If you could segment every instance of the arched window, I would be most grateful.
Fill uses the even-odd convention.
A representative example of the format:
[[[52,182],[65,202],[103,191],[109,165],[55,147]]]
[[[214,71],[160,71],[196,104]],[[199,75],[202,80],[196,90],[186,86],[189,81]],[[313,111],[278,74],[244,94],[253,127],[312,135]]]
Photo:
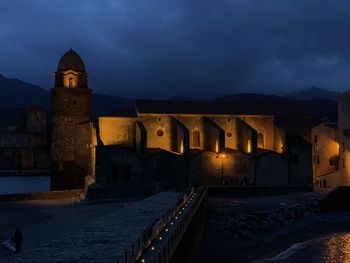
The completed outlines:
[[[257,138],[258,140],[258,148],[264,148],[265,144],[264,146],[264,134],[262,132],[258,132]]]
[[[194,130],[192,133],[192,144],[194,148],[200,148],[200,131],[198,130]]]
[[[69,88],[73,88],[73,77],[70,77],[69,80]]]

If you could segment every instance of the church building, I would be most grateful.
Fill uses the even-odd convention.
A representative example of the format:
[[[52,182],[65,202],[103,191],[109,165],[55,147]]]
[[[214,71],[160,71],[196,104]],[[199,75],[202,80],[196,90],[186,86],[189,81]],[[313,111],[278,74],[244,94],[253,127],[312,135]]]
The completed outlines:
[[[92,90],[88,88],[87,77],[83,61],[77,53],[70,49],[60,60],[55,77],[55,86],[52,90],[52,152],[53,172],[52,189],[64,189],[88,187],[88,192],[91,196],[98,197],[118,193],[122,195],[135,191],[141,194],[150,191],[173,189],[181,189],[195,185],[290,185],[312,185],[312,156],[310,140],[311,135],[310,118],[303,115],[295,115],[281,114],[251,107],[243,107],[237,103],[217,101],[185,101],[143,100],[135,101],[133,107],[122,109],[100,116],[95,120],[91,120],[91,98]]]

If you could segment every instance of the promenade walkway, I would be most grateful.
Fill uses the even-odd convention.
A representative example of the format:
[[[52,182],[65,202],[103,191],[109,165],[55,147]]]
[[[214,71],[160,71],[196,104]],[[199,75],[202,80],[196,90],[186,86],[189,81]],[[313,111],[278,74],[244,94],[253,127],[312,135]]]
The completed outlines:
[[[165,212],[177,203],[181,193],[163,192],[140,201],[90,204],[80,204],[71,199],[30,201],[20,202],[0,203],[0,235],[12,235],[16,226],[20,227],[24,235],[23,250],[20,254],[14,255],[0,248],[0,262],[114,262],[115,258],[123,252],[131,242],[135,240],[147,226],[158,220]]]

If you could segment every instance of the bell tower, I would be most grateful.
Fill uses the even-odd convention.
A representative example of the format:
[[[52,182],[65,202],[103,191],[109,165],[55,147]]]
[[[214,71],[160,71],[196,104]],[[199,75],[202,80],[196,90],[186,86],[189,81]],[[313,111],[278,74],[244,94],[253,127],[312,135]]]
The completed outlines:
[[[54,74],[54,88],[51,89],[52,109],[51,156],[52,164],[51,190],[75,189],[84,188],[85,176],[84,170],[79,166],[76,159],[77,145],[81,145],[78,141],[84,139],[76,133],[78,123],[91,121],[91,102],[92,90],[88,88],[88,75],[85,70],[84,62],[81,58],[74,50],[70,49],[61,58],[58,64],[57,70]]]

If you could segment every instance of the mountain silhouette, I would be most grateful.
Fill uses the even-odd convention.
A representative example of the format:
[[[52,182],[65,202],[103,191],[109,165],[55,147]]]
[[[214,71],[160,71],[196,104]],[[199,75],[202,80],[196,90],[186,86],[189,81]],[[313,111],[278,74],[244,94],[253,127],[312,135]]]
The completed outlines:
[[[284,96],[284,97],[297,100],[302,100],[304,101],[316,99],[325,99],[337,101],[338,96],[337,92],[324,89],[315,87],[310,87],[308,88],[303,89],[293,92],[292,92]]]
[[[308,100],[299,100],[273,95],[243,93],[242,93],[240,94],[235,94],[218,98],[217,101],[232,103],[237,106],[243,108],[248,109],[252,112],[271,114],[278,114],[282,115],[291,114],[304,114],[312,117],[312,125],[316,125],[323,121],[337,121],[337,101],[330,99],[317,98]]]
[[[47,90],[43,89],[38,86],[27,83],[17,79],[11,79],[7,78],[0,74],[0,110],[9,110],[21,108],[34,105],[38,106],[42,106],[46,108],[50,107],[50,102],[49,93]]]
[[[45,107],[49,112],[51,107],[51,101],[50,92],[38,86],[16,79],[10,79],[0,74],[0,110],[3,114],[5,113],[14,112],[18,109],[27,107],[32,106],[38,106]],[[111,112],[123,107],[130,106],[133,102],[129,99],[120,97],[98,94],[93,94],[92,101],[92,112],[93,116],[97,116],[102,114]]]
[[[224,96],[216,99],[218,101],[232,103],[239,107],[248,111],[259,113],[282,114],[307,114],[312,116],[314,125],[323,120],[337,121],[337,93],[332,91],[316,88],[308,88],[283,96],[247,93],[242,93]],[[10,79],[0,74],[0,121],[14,119],[10,116],[15,114],[18,109],[30,106],[41,106],[46,108],[50,112],[51,103],[50,92],[38,86],[16,79]],[[94,117],[110,113],[122,108],[131,107],[133,102],[131,99],[120,97],[98,94],[93,94],[92,103],[92,113]]]

